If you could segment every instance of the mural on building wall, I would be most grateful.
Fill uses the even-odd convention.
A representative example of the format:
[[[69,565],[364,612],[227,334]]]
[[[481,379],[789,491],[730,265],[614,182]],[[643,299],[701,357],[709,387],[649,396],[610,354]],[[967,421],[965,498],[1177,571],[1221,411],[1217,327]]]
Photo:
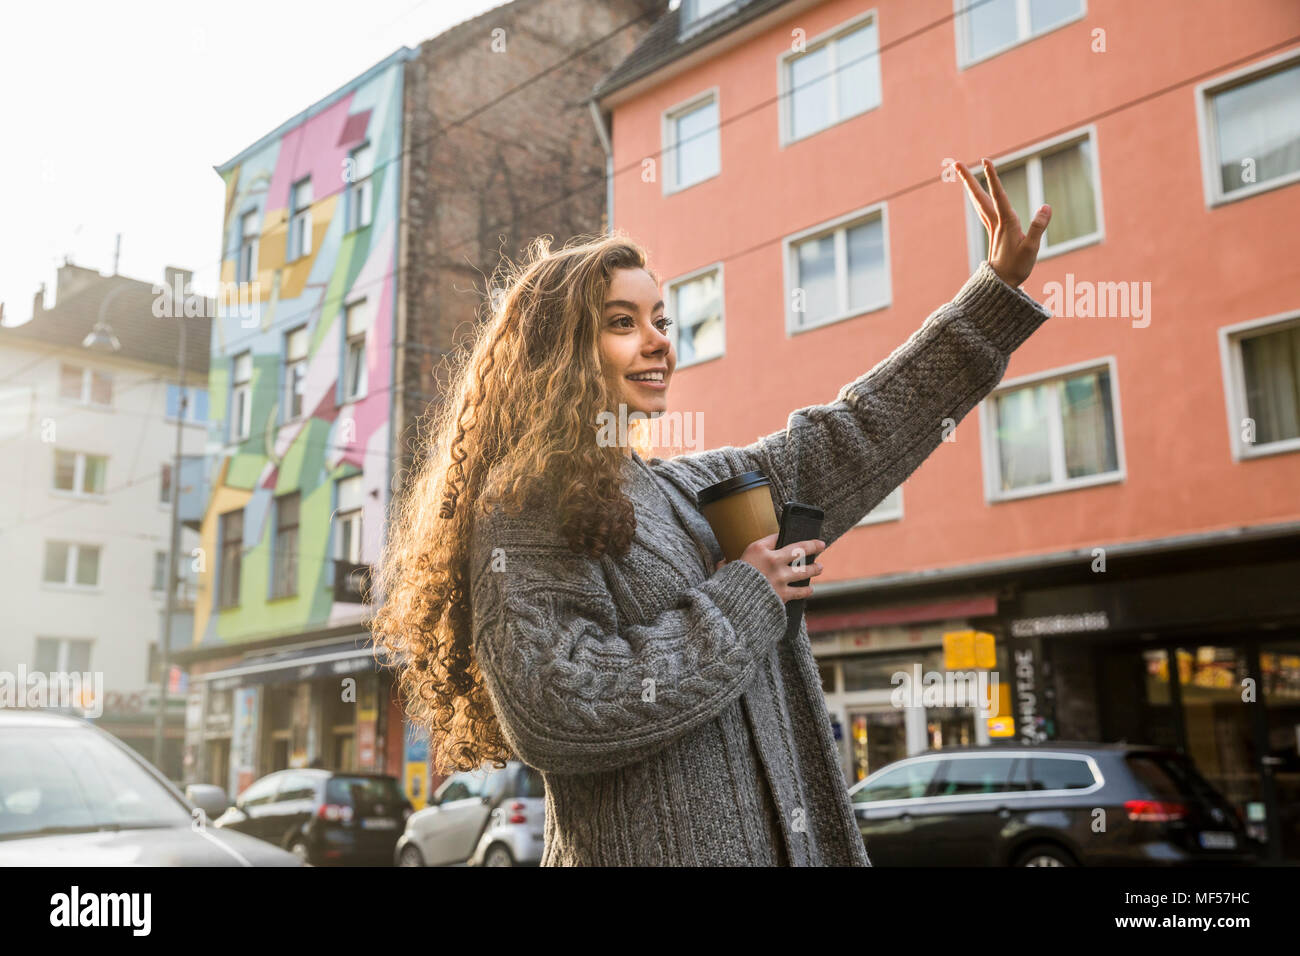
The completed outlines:
[[[229,644],[359,619],[361,604],[335,598],[335,557],[351,537],[360,536],[359,564],[373,563],[378,555],[388,494],[393,325],[401,170],[402,58],[398,53],[309,111],[306,119],[281,129],[218,170],[226,182],[222,277],[225,298],[212,332],[208,463],[211,492],[201,530],[205,562],[195,615],[194,645]],[[223,515],[243,509],[238,601],[232,602],[222,575],[231,558],[223,559]],[[292,499],[277,509],[276,500],[297,493],[296,546],[276,548],[278,524],[293,521]],[[343,531],[338,514],[342,491],[346,511],[361,513]],[[273,569],[289,569],[282,579],[297,583],[273,593]]]

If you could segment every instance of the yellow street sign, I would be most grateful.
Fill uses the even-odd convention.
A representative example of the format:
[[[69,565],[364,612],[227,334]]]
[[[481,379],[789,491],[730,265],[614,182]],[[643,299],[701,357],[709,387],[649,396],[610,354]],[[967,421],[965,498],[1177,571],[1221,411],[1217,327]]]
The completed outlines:
[[[961,670],[975,667],[975,631],[971,630],[957,631],[943,633],[944,664],[945,670]]]

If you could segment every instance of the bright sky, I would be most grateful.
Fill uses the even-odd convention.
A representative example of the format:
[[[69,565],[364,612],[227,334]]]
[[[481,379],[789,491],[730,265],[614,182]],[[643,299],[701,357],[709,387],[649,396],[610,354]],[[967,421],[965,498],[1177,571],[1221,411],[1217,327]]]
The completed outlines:
[[[290,3],[279,0],[224,0],[220,3],[131,0],[123,2],[45,0],[39,3],[7,4],[0,36],[0,85],[4,103],[0,144],[0,182],[6,183],[0,217],[0,295],[8,325],[29,319],[34,291],[44,281],[52,304],[56,270],[64,258],[111,275],[116,233],[122,233],[119,274],[160,282],[165,264],[193,270],[198,293],[215,290],[225,187],[213,168],[405,44],[412,47],[455,24],[501,4],[501,0],[337,0]]]

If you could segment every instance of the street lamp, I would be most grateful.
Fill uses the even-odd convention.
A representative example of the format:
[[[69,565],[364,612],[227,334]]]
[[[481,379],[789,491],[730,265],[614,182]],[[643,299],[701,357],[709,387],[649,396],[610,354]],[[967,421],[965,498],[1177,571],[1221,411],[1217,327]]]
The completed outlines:
[[[155,722],[153,764],[161,769],[163,764],[164,729],[167,697],[170,634],[175,613],[176,591],[181,579],[178,574],[180,537],[179,506],[180,480],[184,422],[188,404],[186,384],[186,330],[183,305],[173,303],[179,323],[178,368],[178,401],[171,483],[171,520],[165,615],[160,639],[158,704]],[[122,285],[111,291],[102,301],[94,327],[81,343],[84,347],[98,351],[116,352],[122,347],[105,316],[108,304],[128,286]]]
[[[82,346],[96,351],[117,352],[122,347],[105,316],[108,304],[128,287],[120,285],[108,293],[102,301],[98,313],[97,319],[91,331],[82,341]]]

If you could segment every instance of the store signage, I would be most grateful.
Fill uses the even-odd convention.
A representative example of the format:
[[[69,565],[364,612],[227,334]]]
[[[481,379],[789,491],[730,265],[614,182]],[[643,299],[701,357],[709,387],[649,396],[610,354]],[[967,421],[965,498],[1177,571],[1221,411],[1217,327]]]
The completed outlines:
[[[988,733],[991,738],[1000,738],[1013,737],[1015,732],[1013,718],[1009,716],[988,718]]]
[[[1039,717],[1039,708],[1034,649],[1028,647],[1016,649],[1014,655],[1017,698],[1016,703],[1016,720],[1021,738],[1028,742],[1038,742],[1046,739],[1046,735],[1038,729]]]
[[[969,629],[956,631],[951,631],[943,633],[944,665],[946,670],[959,670],[975,668],[996,668],[996,655],[995,636],[991,633]]]
[[[228,792],[232,797],[236,796],[252,783],[256,776],[259,702],[259,687],[237,689],[233,698],[234,710],[232,750],[230,764],[230,786]]]
[[[1036,636],[1089,631],[1109,630],[1110,624],[1106,611],[1078,614],[1062,614],[1014,620],[1011,624],[1011,633],[1013,637],[1032,637]]]

